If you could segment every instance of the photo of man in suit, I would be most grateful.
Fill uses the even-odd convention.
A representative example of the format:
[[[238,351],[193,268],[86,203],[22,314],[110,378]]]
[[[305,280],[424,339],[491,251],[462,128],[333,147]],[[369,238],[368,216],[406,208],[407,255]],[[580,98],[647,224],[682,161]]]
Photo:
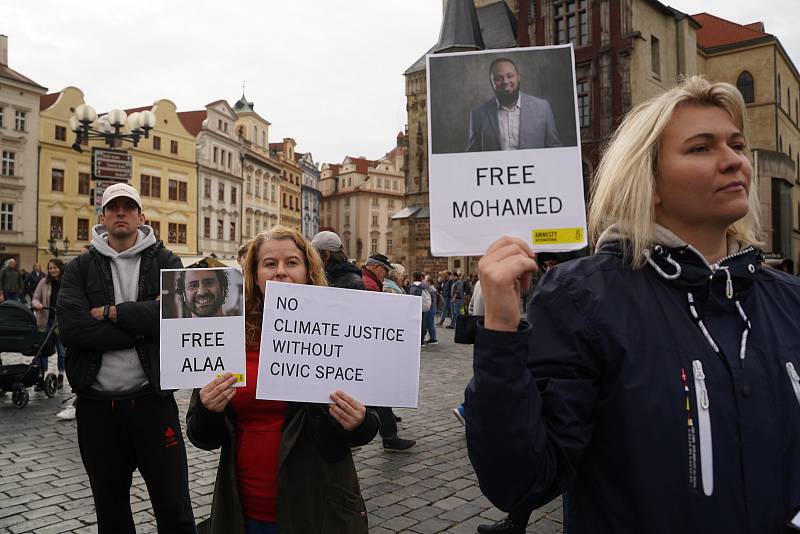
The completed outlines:
[[[520,90],[520,78],[517,66],[511,59],[500,57],[491,62],[489,73],[489,80],[494,92],[495,97],[472,109],[470,113],[469,128],[469,140],[466,148],[466,152],[529,149],[557,147],[561,146],[552,110],[548,101],[525,93]]]

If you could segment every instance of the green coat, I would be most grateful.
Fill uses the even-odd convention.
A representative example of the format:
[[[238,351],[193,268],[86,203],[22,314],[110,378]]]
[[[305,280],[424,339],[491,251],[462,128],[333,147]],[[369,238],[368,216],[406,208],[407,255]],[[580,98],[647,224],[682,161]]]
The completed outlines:
[[[278,525],[280,534],[360,534],[368,532],[367,514],[350,448],[369,443],[378,431],[379,421],[376,413],[368,409],[363,424],[352,432],[346,432],[328,415],[326,405],[289,403],[280,443],[277,506]],[[210,412],[199,401],[199,390],[194,390],[187,414],[187,434],[190,441],[199,448],[209,450],[221,447],[221,451],[210,518],[198,525],[199,534],[243,534],[245,528],[236,473],[235,430],[229,407],[222,413]]]

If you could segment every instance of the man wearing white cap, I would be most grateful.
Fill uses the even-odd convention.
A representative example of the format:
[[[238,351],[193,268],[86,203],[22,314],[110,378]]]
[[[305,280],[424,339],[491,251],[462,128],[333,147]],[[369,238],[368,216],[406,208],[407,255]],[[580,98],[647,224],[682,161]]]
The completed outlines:
[[[61,335],[66,349],[66,370],[70,384],[77,395],[76,414],[79,447],[94,497],[99,533],[134,533],[135,527],[130,506],[130,490],[133,471],[138,468],[147,485],[160,533],[196,533],[188,488],[187,460],[176,404],[171,392],[161,391],[159,385],[159,317],[160,269],[182,268],[181,260],[165,248],[145,222],[139,193],[130,185],[119,183],[107,188],[103,194],[101,224],[94,226],[90,250],[70,262],[63,276],[57,307]]]

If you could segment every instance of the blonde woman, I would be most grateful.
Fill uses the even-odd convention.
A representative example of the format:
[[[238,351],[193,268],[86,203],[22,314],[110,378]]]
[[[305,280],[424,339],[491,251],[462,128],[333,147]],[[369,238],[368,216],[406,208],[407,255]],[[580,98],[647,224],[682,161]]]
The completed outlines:
[[[474,360],[475,377],[465,392],[468,449],[484,493],[502,510],[541,506],[565,492],[565,529],[572,533],[785,533],[791,520],[800,524],[800,333],[800,280],[765,266],[758,247],[758,200],[744,135],[745,105],[735,87],[694,77],[631,111],[615,134],[598,168],[589,217],[597,254],[549,269],[535,290],[526,320],[520,321],[517,304],[535,269],[534,256],[523,241],[505,237],[492,244],[479,264],[486,318],[476,337]]]
[[[193,394],[187,416],[187,435],[195,446],[208,450],[222,447],[211,514],[198,531],[214,534],[301,534],[316,532],[335,534],[358,534],[367,532],[367,516],[350,448],[369,443],[377,432],[379,422],[376,414],[342,391],[332,392],[330,405],[256,400],[255,393],[265,282],[272,281],[325,286],[326,281],[320,255],[298,231],[280,226],[256,236],[247,250],[243,265],[246,295],[247,387],[238,389],[232,387],[235,379],[228,372]]]

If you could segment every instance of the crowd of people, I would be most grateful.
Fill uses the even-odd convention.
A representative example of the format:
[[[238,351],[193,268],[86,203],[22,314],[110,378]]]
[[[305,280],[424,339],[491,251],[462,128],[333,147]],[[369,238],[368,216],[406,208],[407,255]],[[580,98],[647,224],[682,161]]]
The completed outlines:
[[[496,524],[478,526],[480,534],[523,533],[533,510],[564,494],[564,527],[570,534],[664,532],[787,533],[800,526],[800,332],[795,325],[800,308],[800,280],[766,265],[758,244],[758,197],[745,147],[744,104],[736,88],[695,77],[635,108],[623,121],[606,150],[596,175],[588,215],[594,253],[535,254],[523,240],[500,236],[479,261],[479,277],[455,272],[407,272],[384,254],[372,254],[360,268],[348,260],[338,234],[325,230],[309,241],[295,230],[279,226],[263,232],[238,251],[248,297],[245,306],[248,375],[256,373],[265,284],[270,281],[414,295],[421,299],[422,346],[438,343],[436,327],[457,328],[474,316],[474,374],[455,413],[465,426],[469,457],[485,496],[509,515]],[[174,394],[159,389],[159,270],[181,265],[146,224],[138,191],[119,183],[105,190],[101,223],[92,230],[92,247],[65,266],[52,260],[29,294],[44,329],[56,318],[46,312],[55,302],[68,382],[74,391],[79,449],[91,484],[100,534],[136,532],[130,505],[131,476],[138,468],[147,485],[160,533],[363,533],[369,523],[352,451],[380,434],[385,452],[411,451],[417,442],[398,436],[398,419],[390,407],[369,407],[342,390],[331,391],[329,404],[255,400],[255,382],[234,390],[235,377],[226,373],[193,392],[186,419],[188,440],[201,449],[221,449],[211,516],[196,527],[189,494],[186,451]],[[4,298],[19,300],[28,294],[28,281],[11,261],[0,274]],[[519,303],[532,294],[523,317]]]

